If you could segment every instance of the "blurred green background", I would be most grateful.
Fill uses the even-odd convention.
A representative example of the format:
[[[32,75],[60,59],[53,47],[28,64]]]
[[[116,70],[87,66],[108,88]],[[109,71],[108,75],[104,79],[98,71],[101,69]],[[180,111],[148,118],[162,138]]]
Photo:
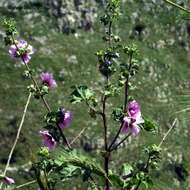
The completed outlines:
[[[152,172],[154,183],[152,190],[190,190],[190,165],[189,161],[190,157],[189,116],[188,112],[190,92],[190,42],[190,16],[166,4],[162,1],[148,0],[121,0],[121,6],[122,16],[113,28],[114,32],[122,37],[123,42],[129,44],[134,42],[138,45],[141,70],[136,80],[137,90],[133,94],[142,107],[143,115],[156,121],[159,126],[158,135],[146,134],[142,132],[136,139],[132,138],[111,157],[111,168],[118,169],[123,161],[132,163],[137,160],[144,160],[145,156],[142,152],[142,147],[146,144],[159,143],[163,135],[168,129],[174,118],[178,117],[178,124],[164,145],[163,158],[159,170]],[[105,29],[99,22],[99,17],[103,13],[105,6],[104,0],[43,0],[0,0],[0,18],[14,17],[18,30],[17,39],[25,39],[36,49],[35,53],[32,57],[31,66],[36,69],[36,77],[39,81],[41,71],[53,72],[59,88],[51,91],[47,98],[53,110],[62,107],[73,111],[73,121],[71,126],[64,131],[70,141],[85,127],[88,126],[87,131],[75,145],[81,151],[96,157],[103,145],[103,127],[100,119],[94,120],[89,117],[87,107],[83,105],[71,105],[70,100],[73,85],[87,85],[98,90],[103,83],[104,79],[99,73],[95,52],[105,46],[102,39]],[[4,45],[3,41],[4,33],[3,28],[0,28],[0,133],[0,171],[3,170],[17,130],[28,94],[27,85],[31,83],[23,77],[24,68],[20,63],[16,63],[11,60],[8,53],[9,48]],[[32,98],[26,117],[23,130],[9,169],[9,175],[14,177],[18,185],[33,179],[30,174],[30,150],[36,151],[42,142],[39,132],[43,127],[43,117],[45,113],[44,107],[40,101]],[[120,106],[123,96],[108,100],[108,106],[110,111],[109,118],[109,139],[112,139],[119,126],[110,118],[113,107]],[[69,182],[63,185],[63,189],[88,189],[85,183],[83,187],[81,179],[73,180],[72,186]],[[175,1],[184,7],[190,7],[188,0]],[[38,189],[31,185],[28,189]]]

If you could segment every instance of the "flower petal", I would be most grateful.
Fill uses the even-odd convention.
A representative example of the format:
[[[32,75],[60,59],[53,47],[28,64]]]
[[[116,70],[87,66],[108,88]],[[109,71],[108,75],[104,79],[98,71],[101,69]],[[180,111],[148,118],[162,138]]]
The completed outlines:
[[[47,147],[49,148],[49,150],[53,151],[55,149],[56,143],[55,139],[50,135],[52,134],[48,134],[50,133],[46,130],[44,131],[40,131],[40,135],[44,138],[43,144]]]
[[[123,122],[122,133],[127,133],[128,131],[129,126],[131,121],[131,119],[126,116],[126,117],[123,118]]]
[[[141,114],[140,111],[140,106],[134,99],[129,105],[127,109],[128,116],[134,119],[136,119],[137,115]]]
[[[136,122],[134,122],[138,125],[144,123],[144,120],[141,115],[140,115],[136,117]]]
[[[64,109],[62,109],[61,113],[62,111],[62,117],[59,123],[59,127],[61,128],[65,128],[70,125],[71,125],[72,119],[72,112],[71,111],[67,111]]]
[[[140,132],[140,127],[134,123],[134,125],[133,123],[130,127],[132,135],[135,136]]]
[[[42,72],[41,74],[41,78],[43,82],[43,83],[47,84],[49,88],[56,88],[57,86],[56,82],[53,78],[53,74],[51,73],[46,73]]]
[[[11,185],[15,183],[14,179],[7,176],[5,176],[4,179],[8,185]]]

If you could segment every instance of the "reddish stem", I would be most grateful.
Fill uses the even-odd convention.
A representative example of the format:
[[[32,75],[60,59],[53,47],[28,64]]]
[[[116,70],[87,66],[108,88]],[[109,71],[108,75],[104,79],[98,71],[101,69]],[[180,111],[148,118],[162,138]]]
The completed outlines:
[[[125,86],[125,92],[124,96],[125,94],[124,107],[124,113],[126,113],[126,109],[128,101],[129,91],[129,78],[130,72],[132,65],[132,59],[133,53],[131,53],[131,55],[129,57],[129,64],[128,71],[129,73],[126,79]],[[121,124],[121,125],[116,135],[110,145],[108,149],[109,150],[111,150],[112,146],[114,145],[116,141],[119,136],[123,126],[123,120]]]
[[[106,189],[107,190],[111,189],[109,187],[108,173],[109,171],[109,161],[108,146],[108,133],[107,133],[108,131],[107,126],[106,111],[106,102],[107,98],[108,97],[104,96],[103,105],[103,111],[102,115],[104,128],[104,134],[105,150],[104,165],[104,167],[106,175],[105,181]]]

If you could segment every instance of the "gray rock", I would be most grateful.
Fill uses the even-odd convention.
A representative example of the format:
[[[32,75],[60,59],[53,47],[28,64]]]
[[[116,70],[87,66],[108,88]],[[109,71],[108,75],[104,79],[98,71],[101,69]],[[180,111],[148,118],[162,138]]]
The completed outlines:
[[[57,22],[57,26],[59,30],[65,33],[72,33],[76,32],[77,28],[83,28],[87,30],[92,30],[92,26],[96,19],[97,15],[97,10],[98,4],[99,3],[103,3],[102,1],[98,1],[98,3],[97,2],[94,0],[82,0],[84,1],[78,0],[73,0],[69,1],[65,0],[59,1],[61,0],[47,0],[47,6],[48,12],[50,15],[55,17]]]
[[[4,7],[5,8],[10,7],[14,8],[23,7],[29,4],[36,3],[40,2],[37,0],[1,0],[0,3],[0,7]]]

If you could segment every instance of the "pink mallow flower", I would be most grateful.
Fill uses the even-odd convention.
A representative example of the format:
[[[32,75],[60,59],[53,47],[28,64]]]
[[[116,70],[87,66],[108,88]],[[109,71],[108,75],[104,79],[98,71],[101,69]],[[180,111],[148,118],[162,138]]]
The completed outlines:
[[[65,128],[71,124],[72,120],[72,112],[71,111],[67,111],[64,109],[62,109],[61,112],[62,115],[59,123],[59,127],[61,128]]]
[[[55,139],[50,135],[52,134],[48,134],[50,133],[46,130],[47,131],[40,131],[40,135],[44,138],[43,144],[47,147],[49,148],[49,150],[53,151],[55,149],[56,143]]]
[[[27,44],[28,43],[24,40],[19,40],[17,43],[17,48],[15,45],[11,45],[9,52],[9,53],[11,57],[14,61],[20,61],[22,64],[27,63],[28,63],[31,58],[30,54],[31,55],[34,54],[34,49],[31,45]]]
[[[43,83],[47,84],[49,88],[56,88],[57,86],[56,82],[53,78],[53,77],[52,73],[46,73],[42,72],[41,74],[41,78],[43,82]]]
[[[14,179],[6,176],[5,175],[4,179],[8,185],[11,185],[15,183]]]
[[[135,119],[140,116],[141,116],[140,107],[140,106],[134,99],[129,105],[127,109],[128,116],[133,119]]]
[[[141,115],[140,107],[138,103],[134,100],[135,101],[132,101],[129,105],[127,109],[128,116],[125,116],[123,119],[123,123],[122,132],[124,133],[128,132],[128,129],[130,129],[133,136],[135,136],[140,132],[140,128],[139,125],[143,123],[144,123],[144,121]]]

